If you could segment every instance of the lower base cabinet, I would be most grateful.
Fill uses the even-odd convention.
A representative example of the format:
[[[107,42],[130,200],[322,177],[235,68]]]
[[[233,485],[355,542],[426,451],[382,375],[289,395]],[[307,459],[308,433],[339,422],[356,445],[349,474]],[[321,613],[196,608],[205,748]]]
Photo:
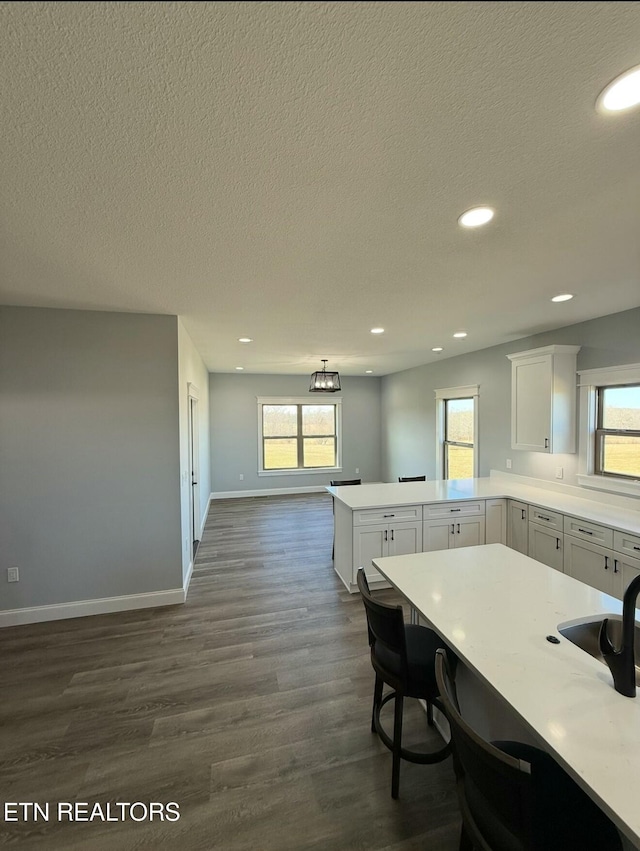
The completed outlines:
[[[564,536],[562,532],[542,527],[534,523],[529,523],[528,536],[528,555],[538,561],[561,572],[564,572]]]
[[[419,553],[423,550],[422,527],[422,521],[413,521],[404,523],[371,525],[354,528],[354,564],[364,567],[367,578],[369,582],[383,581],[383,577],[371,566],[372,559],[390,556]]]
[[[450,518],[424,521],[423,526],[423,552],[485,544],[485,517],[461,517],[453,522]]]
[[[614,552],[608,548],[567,535],[565,541],[564,572],[573,577],[601,591],[616,597],[621,598],[623,591],[622,568],[619,560]]]

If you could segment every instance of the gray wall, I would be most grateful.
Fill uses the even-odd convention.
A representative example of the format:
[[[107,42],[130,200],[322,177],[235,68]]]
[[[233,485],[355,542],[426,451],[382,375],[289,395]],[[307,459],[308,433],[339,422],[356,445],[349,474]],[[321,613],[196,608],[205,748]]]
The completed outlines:
[[[0,606],[3,610],[177,588],[182,586],[180,521],[177,317],[8,307],[0,309]],[[6,567],[19,566],[20,583],[6,584]]]
[[[211,486],[214,493],[235,491],[324,486],[335,474],[328,473],[301,475],[258,476],[258,430],[257,397],[266,396],[305,397],[314,402],[314,396],[308,393],[309,376],[210,374]],[[365,481],[380,481],[380,378],[342,377],[342,399],[343,453],[343,478],[356,478],[355,468],[360,468],[359,476]],[[238,480],[241,472],[245,480]]]
[[[640,362],[640,308],[631,310],[529,337],[505,344],[393,374],[382,378],[382,471],[385,481],[393,481],[397,475],[408,475],[410,470],[435,478],[436,416],[434,389],[473,384],[480,385],[479,412],[479,474],[488,475],[491,469],[506,471],[506,458],[512,459],[512,473],[554,481],[556,466],[563,466],[565,484],[575,484],[578,455],[549,455],[511,450],[510,431],[511,365],[506,354],[554,344],[580,345],[578,370]]]

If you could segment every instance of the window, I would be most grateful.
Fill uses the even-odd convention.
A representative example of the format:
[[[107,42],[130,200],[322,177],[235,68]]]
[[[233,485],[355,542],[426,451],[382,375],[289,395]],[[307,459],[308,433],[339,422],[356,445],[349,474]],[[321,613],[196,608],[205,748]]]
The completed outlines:
[[[596,392],[597,400],[597,419],[595,435],[595,475],[614,476],[640,480],[640,384],[630,385],[598,387]]]
[[[437,418],[437,478],[452,479],[478,477],[477,433],[478,429],[478,385],[436,390]]]
[[[341,399],[319,404],[288,398],[258,398],[259,430],[259,474],[280,474],[302,472],[326,472],[340,469],[340,427]]]
[[[445,432],[443,444],[444,479],[456,479],[473,477],[473,398],[449,399],[444,401]]]
[[[599,369],[579,370],[580,398],[580,430],[578,483],[583,486],[625,495],[640,496],[640,364],[630,364]]]

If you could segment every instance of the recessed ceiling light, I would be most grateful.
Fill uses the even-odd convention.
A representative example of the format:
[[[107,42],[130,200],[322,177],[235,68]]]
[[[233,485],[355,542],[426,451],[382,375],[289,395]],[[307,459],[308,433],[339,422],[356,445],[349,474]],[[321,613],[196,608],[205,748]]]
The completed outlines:
[[[374,334],[380,334],[384,333],[384,328],[380,327],[375,327],[371,329],[371,333]]]
[[[456,331],[453,335],[454,338],[464,338],[467,336],[467,332],[461,331],[457,332]]]
[[[570,300],[573,298],[573,294],[561,294],[553,297],[551,299],[552,302],[562,302]]]
[[[481,226],[489,222],[494,216],[494,209],[487,207],[475,207],[464,212],[458,219],[458,223],[462,226],[468,228],[473,228]]]
[[[240,371],[244,370],[244,367],[240,366],[235,367],[235,369],[239,371]]]
[[[368,374],[372,374],[374,370],[368,369],[364,371],[366,372],[364,373]]]
[[[248,343],[253,342],[252,338],[244,337],[240,337],[242,338],[238,338],[238,341],[242,343]]]
[[[434,352],[439,352],[443,351],[443,347],[433,347],[432,350]]]
[[[640,104],[640,66],[635,66],[617,77],[601,92],[596,102],[597,109],[604,112],[616,112],[625,110]]]

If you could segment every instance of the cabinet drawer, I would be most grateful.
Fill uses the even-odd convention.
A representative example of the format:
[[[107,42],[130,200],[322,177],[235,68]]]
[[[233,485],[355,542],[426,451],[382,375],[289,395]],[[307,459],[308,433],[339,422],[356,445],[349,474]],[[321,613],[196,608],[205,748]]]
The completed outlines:
[[[529,514],[529,521],[548,528],[562,532],[564,528],[563,522],[565,517],[561,514],[543,509],[530,505]]]
[[[424,520],[447,518],[452,519],[463,516],[480,516],[485,514],[485,503],[483,499],[479,501],[465,501],[429,504],[424,506]]]
[[[564,531],[565,533],[592,543],[611,548],[613,545],[613,530],[609,528],[570,516],[565,516],[564,521]]]
[[[629,555],[636,558],[640,558],[640,536],[634,535],[624,532],[614,531],[614,543],[613,548],[618,552]]]
[[[353,525],[357,526],[379,524],[383,523],[390,524],[401,522],[422,520],[422,505],[409,505],[407,506],[394,506],[386,508],[364,509],[353,512]]]

